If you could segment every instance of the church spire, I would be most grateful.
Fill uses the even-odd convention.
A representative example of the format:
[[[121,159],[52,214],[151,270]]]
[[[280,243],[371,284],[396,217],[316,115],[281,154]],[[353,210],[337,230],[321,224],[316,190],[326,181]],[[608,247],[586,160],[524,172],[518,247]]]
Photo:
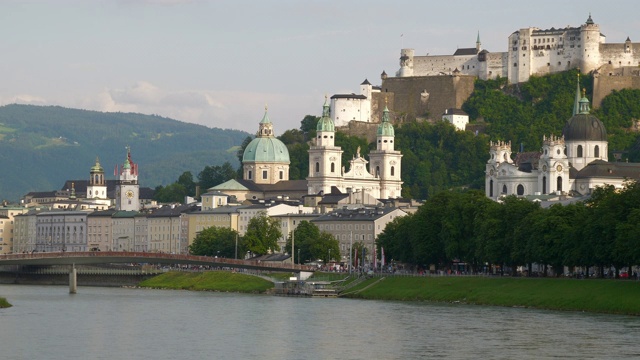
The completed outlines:
[[[477,34],[476,49],[478,53],[481,49],[481,44],[479,30]]]
[[[578,68],[577,81],[577,85],[575,98],[574,103],[573,114],[571,115],[576,115],[580,113],[580,103],[582,96],[581,98],[580,83],[580,73]]]

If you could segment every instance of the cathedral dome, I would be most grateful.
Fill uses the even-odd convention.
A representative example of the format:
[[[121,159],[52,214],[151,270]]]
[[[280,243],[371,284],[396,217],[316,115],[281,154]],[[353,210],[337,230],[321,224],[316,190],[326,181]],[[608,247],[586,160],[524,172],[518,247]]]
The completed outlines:
[[[330,115],[330,109],[325,96],[325,102],[323,106],[323,113],[322,117],[318,120],[317,127],[317,131],[332,132],[336,131],[335,130],[335,126],[333,121],[331,120]]]
[[[285,144],[273,135],[272,125],[265,111],[265,115],[260,123],[260,130],[257,137],[251,141],[244,151],[242,162],[275,163],[290,163],[290,159],[288,150]]]
[[[596,116],[589,114],[577,114],[567,121],[563,130],[563,134],[566,141],[607,141],[607,133],[604,124]]]
[[[571,118],[566,123],[563,130],[563,134],[566,141],[607,141],[607,134],[604,124],[595,116],[591,114],[590,115],[589,102],[583,91],[583,95],[578,104],[579,105],[578,112]]]

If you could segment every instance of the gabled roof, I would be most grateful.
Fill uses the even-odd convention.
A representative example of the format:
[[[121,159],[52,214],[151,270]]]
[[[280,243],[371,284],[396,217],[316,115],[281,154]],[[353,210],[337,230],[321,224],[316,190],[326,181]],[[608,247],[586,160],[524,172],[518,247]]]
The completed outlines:
[[[336,94],[332,96],[331,95],[331,99],[367,99],[367,97],[363,95],[357,95],[354,93],[350,94]]]
[[[475,55],[479,52],[478,51],[475,47],[473,48],[458,48],[454,54],[453,53],[454,56],[467,55]]]
[[[576,179],[595,178],[627,179],[640,180],[640,163],[611,162],[607,162],[602,160],[594,160],[578,172],[575,177]]]

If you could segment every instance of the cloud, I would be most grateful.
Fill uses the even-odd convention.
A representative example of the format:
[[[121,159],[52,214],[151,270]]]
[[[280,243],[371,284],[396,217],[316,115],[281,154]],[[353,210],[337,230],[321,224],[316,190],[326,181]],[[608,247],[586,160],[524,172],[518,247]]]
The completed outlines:
[[[83,108],[109,112],[131,112],[147,114],[156,114],[182,121],[204,125],[209,127],[230,128],[248,131],[254,133],[263,115],[265,104],[269,104],[269,115],[274,124],[277,133],[281,133],[288,129],[298,128],[303,117],[310,113],[319,113],[321,108],[323,99],[319,96],[238,91],[214,91],[187,89],[183,90],[166,90],[146,81],[138,81],[128,87],[111,89],[105,89],[97,94],[86,97],[77,105]]]
[[[47,101],[43,98],[38,96],[26,94],[17,94],[19,95],[5,96],[0,96],[0,104],[4,105],[11,104],[21,104],[42,105],[47,105]]]

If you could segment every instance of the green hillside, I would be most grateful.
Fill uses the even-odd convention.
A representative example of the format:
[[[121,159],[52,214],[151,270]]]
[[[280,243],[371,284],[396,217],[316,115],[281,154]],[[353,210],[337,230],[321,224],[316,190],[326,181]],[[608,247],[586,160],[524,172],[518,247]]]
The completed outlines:
[[[186,123],[158,116],[127,113],[109,113],[65,108],[54,106],[9,105],[0,107],[0,168],[4,170],[0,178],[0,198],[15,201],[29,191],[47,191],[60,189],[66,179],[85,179],[98,156],[108,179],[113,179],[113,170],[116,164],[122,164],[126,155],[125,146],[131,146],[133,160],[140,165],[140,181],[142,186],[152,187],[171,183],[185,171],[199,172],[207,165],[220,165],[227,161],[238,167],[238,161],[235,155],[237,148],[249,134],[238,130],[227,130]]]

